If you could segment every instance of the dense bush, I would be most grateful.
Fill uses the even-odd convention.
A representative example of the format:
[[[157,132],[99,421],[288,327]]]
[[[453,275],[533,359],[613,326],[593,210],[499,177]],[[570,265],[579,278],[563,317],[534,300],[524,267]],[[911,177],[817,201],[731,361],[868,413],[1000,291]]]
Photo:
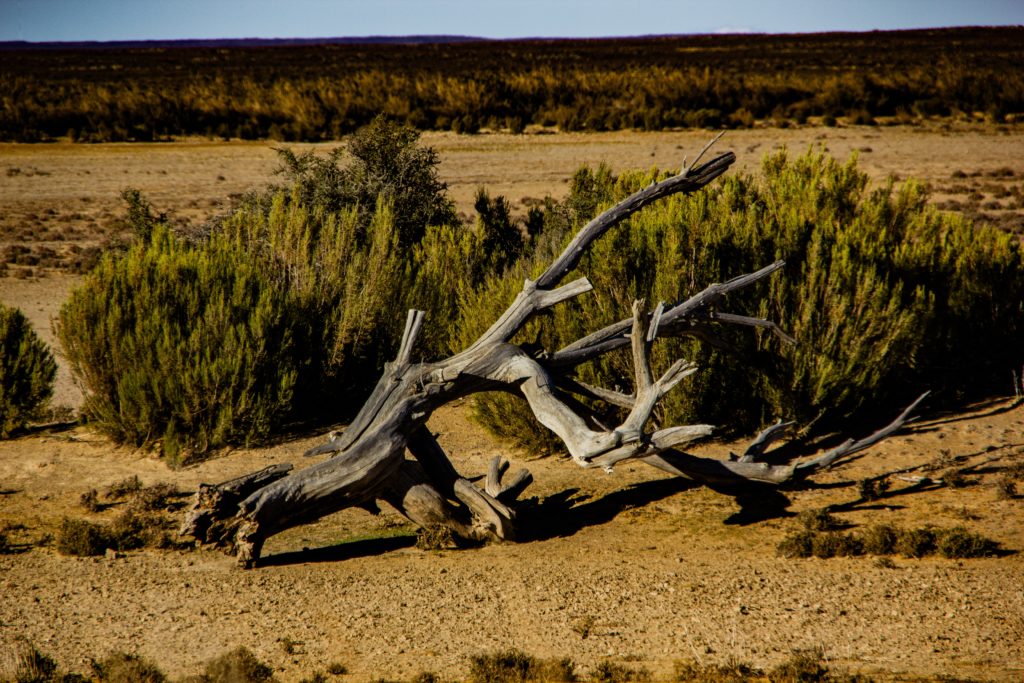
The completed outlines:
[[[355,207],[359,214],[359,227],[364,231],[371,221],[377,203],[383,198],[391,205],[399,244],[404,248],[421,241],[428,225],[449,225],[457,222],[454,204],[446,195],[446,186],[437,175],[438,155],[432,148],[418,145],[419,135],[413,128],[393,122],[381,114],[369,124],[355,133],[344,148],[338,148],[323,158],[311,152],[297,154],[286,148],[278,150],[283,162],[282,172],[298,195],[297,203],[330,214]]]
[[[889,183],[871,191],[854,158],[844,164],[815,151],[792,159],[784,151],[765,157],[759,178],[735,174],[715,187],[690,197],[674,197],[648,208],[598,241],[569,278],[584,274],[596,289],[526,327],[520,340],[532,339],[539,333],[547,349],[555,349],[595,329],[628,316],[632,299],[677,302],[712,284],[785,258],[788,266],[765,283],[730,296],[722,310],[775,320],[800,341],[796,346],[784,345],[775,337],[739,327],[715,330],[731,351],[692,340],[666,340],[654,348],[655,369],[681,356],[699,362],[699,372],[666,398],[659,419],[664,423],[708,422],[746,431],[782,416],[824,430],[862,407],[888,412],[926,388],[943,390],[948,400],[967,392],[984,393],[998,386],[1024,346],[1024,264],[1021,247],[1013,237],[928,208],[926,190],[917,182]],[[567,238],[555,229],[539,240],[531,258],[467,295],[456,346],[474,339],[511,300],[526,275],[536,275]],[[566,204],[579,210],[574,214],[562,207],[567,232],[596,210],[655,180],[657,173],[627,173],[615,180],[610,174],[584,174]],[[495,432],[532,446],[546,438],[521,400],[507,395],[485,395],[476,401],[478,417]],[[633,380],[630,358],[624,351],[580,367],[579,377],[589,383],[627,388]]]
[[[26,317],[17,309],[0,304],[0,438],[6,438],[10,433],[38,416],[53,392],[56,364],[50,350],[32,329]]]
[[[140,241],[123,254],[110,254],[97,265],[60,311],[57,329],[70,368],[85,392],[82,414],[116,441],[140,445],[161,439],[166,457],[176,460],[182,448],[203,450],[228,443],[245,443],[266,437],[288,412],[298,371],[290,332],[293,324],[286,297],[269,276],[235,244],[221,236],[214,236],[201,248],[190,246],[159,225],[148,241]]]
[[[73,373],[86,392],[83,414],[115,440],[139,445],[160,440],[166,456],[177,460],[181,451],[201,453],[221,445],[258,442],[291,421],[338,420],[356,409],[393,352],[408,307],[423,308],[438,322],[453,316],[455,286],[470,271],[481,271],[480,231],[460,230],[436,173],[436,154],[417,152],[415,132],[380,119],[353,139],[348,151],[356,161],[342,167],[343,151],[326,158],[283,153],[289,185],[249,195],[233,213],[189,239],[173,235],[137,193],[125,193],[136,242],[127,250],[108,253],[61,310],[58,332]],[[447,327],[442,321],[418,349],[429,355],[444,345]],[[404,160],[398,169],[389,167],[391,151]],[[408,211],[401,221],[395,215],[396,202]]]

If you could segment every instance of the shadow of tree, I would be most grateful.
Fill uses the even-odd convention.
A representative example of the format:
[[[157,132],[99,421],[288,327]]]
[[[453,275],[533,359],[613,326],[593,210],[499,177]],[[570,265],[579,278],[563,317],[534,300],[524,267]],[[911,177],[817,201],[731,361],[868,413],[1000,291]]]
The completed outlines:
[[[579,489],[572,488],[546,497],[531,504],[527,504],[518,512],[521,523],[520,541],[536,541],[572,535],[584,528],[607,523],[626,510],[645,506],[684,491],[699,487],[697,482],[680,478],[670,478],[638,483],[596,498],[579,494]]]
[[[299,564],[344,561],[357,558],[375,556],[416,545],[417,536],[409,534],[349,541],[325,547],[283,552],[263,557],[257,562],[256,567],[273,566],[285,566]]]

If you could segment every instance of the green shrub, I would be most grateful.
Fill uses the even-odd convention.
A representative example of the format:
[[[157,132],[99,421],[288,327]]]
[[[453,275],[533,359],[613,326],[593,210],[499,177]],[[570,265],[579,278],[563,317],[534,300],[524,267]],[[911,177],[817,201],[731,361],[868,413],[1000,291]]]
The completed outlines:
[[[800,513],[796,516],[805,529],[812,531],[830,531],[838,529],[842,526],[842,522],[823,507],[819,509],[807,510]]]
[[[84,415],[115,440],[139,445],[158,441],[172,463],[223,445],[258,442],[293,422],[336,421],[354,413],[378,377],[383,363],[393,355],[408,307],[425,309],[432,320],[417,349],[429,357],[446,345],[458,289],[483,276],[479,231],[458,231],[457,218],[436,172],[437,156],[432,149],[419,147],[415,130],[380,119],[354,135],[348,146],[325,157],[280,150],[289,186],[249,195],[234,212],[185,240],[172,234],[139,194],[125,194],[136,243],[123,252],[108,254],[62,308],[58,331],[73,373],[86,392]]]
[[[27,319],[19,310],[0,304],[0,438],[5,438],[14,430],[39,417],[42,410],[52,394],[56,372],[56,365],[52,353],[32,329]]]
[[[400,245],[407,247],[420,241],[429,225],[450,225],[458,222],[453,202],[447,197],[445,184],[439,179],[437,168],[439,161],[436,151],[418,144],[420,134],[412,127],[392,121],[382,114],[352,136],[345,148],[335,150],[323,158],[310,151],[298,155],[287,149],[277,150],[283,162],[282,172],[299,194],[298,201],[303,206],[332,213],[355,207],[359,215],[359,224],[364,228],[371,223],[376,205],[383,200],[392,205],[394,212],[394,225]],[[342,159],[348,160],[347,165],[341,166]]]
[[[936,547],[936,533],[931,527],[920,527],[916,528],[901,530],[897,537],[894,551],[907,557],[920,558],[932,553]]]
[[[870,526],[863,534],[863,546],[866,553],[877,555],[889,555],[895,553],[897,544],[900,534],[900,530],[891,525],[883,524]]]
[[[207,683],[268,683],[274,680],[273,669],[267,665],[259,661],[251,651],[241,646],[229,652],[212,660],[206,664],[202,680]]]
[[[574,664],[571,659],[538,659],[513,648],[502,652],[472,656],[470,662],[469,683],[524,683],[528,682],[543,683],[572,683],[577,680]]]
[[[142,445],[161,438],[164,455],[175,463],[183,450],[203,451],[229,443],[246,443],[266,437],[288,412],[297,371],[292,354],[287,300],[268,275],[227,240],[215,236],[202,249],[188,245],[158,225],[149,241],[138,242],[122,255],[111,254],[103,259],[62,307],[57,330],[72,372],[85,391],[83,415],[116,441]]]
[[[98,683],[164,683],[168,678],[152,663],[137,655],[120,652],[110,655],[100,662],[92,662],[93,673]]]
[[[80,556],[89,556],[102,555],[107,549],[112,547],[111,537],[105,526],[80,519],[64,518],[57,536],[56,545],[58,552],[65,555]]]
[[[936,546],[936,552],[945,558],[975,558],[996,555],[999,550],[999,544],[976,533],[968,531],[963,527],[959,526],[944,531],[938,535]]]
[[[759,178],[736,174],[710,189],[688,197],[675,196],[648,207],[595,243],[568,280],[586,274],[596,289],[527,326],[517,341],[539,339],[549,349],[556,349],[597,328],[628,317],[632,300],[678,302],[712,284],[785,258],[787,268],[761,284],[730,296],[720,309],[776,321],[800,342],[787,346],[773,336],[735,327],[714,330],[734,353],[692,340],[663,340],[652,352],[655,371],[680,357],[696,361],[700,370],[662,403],[662,424],[706,422],[746,432],[782,416],[821,431],[838,427],[853,413],[866,407],[887,416],[923,388],[941,389],[950,398],[995,391],[1024,346],[1024,252],[1014,237],[932,209],[923,186],[910,180],[897,188],[891,182],[871,191],[854,158],[844,164],[813,150],[792,160],[784,151],[765,156]],[[478,291],[465,296],[457,344],[469,343],[512,301],[525,276],[536,276],[563,244],[569,231],[598,210],[663,176],[633,172],[614,178],[609,174],[585,174],[561,208],[564,223],[537,240],[531,255],[501,277],[491,276]],[[484,395],[475,401],[477,417],[492,431],[532,448],[548,438],[517,397]],[[593,385],[629,387],[633,375],[629,353],[609,354],[578,369],[578,378]],[[589,403],[601,415],[608,406]]]

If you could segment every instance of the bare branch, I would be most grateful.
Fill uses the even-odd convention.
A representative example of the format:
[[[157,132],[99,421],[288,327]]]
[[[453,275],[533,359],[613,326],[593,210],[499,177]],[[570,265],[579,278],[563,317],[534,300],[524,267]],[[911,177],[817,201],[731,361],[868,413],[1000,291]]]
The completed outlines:
[[[741,462],[754,462],[758,460],[772,443],[785,437],[791,428],[797,424],[795,421],[783,422],[780,420],[775,424],[763,430],[747,448],[744,453],[738,460]]]
[[[422,327],[426,315],[424,311],[412,309],[408,311],[406,324],[405,328],[396,360],[396,364],[403,365],[408,364],[411,358],[412,347]]]
[[[538,287],[547,289],[555,285],[578,264],[589,245],[611,228],[654,201],[678,193],[691,193],[705,186],[727,170],[737,157],[731,152],[726,152],[701,166],[690,169],[687,175],[677,175],[641,190],[600,214],[583,227],[562,253],[545,271],[536,282]]]
[[[924,400],[931,392],[924,392],[911,404],[889,425],[860,440],[848,440],[838,447],[813,460],[801,463],[795,466],[796,473],[800,476],[804,476],[831,466],[841,459],[847,459],[852,455],[869,447],[886,438],[898,430],[905,424],[914,419],[911,414]]]
[[[664,310],[659,319],[658,332],[663,336],[678,336],[689,332],[694,320],[705,321],[711,319],[707,309],[722,300],[727,294],[749,286],[773,274],[786,264],[780,260],[755,272],[735,277],[724,283],[712,284],[696,295],[679,304]],[[628,331],[632,324],[632,317],[612,324],[564,347],[550,356],[546,363],[551,368],[572,367],[622,347],[629,343]],[[720,320],[729,324],[733,320]]]
[[[788,334],[778,325],[774,322],[762,319],[728,313],[714,312],[710,312],[709,316],[712,320],[723,323],[737,325],[756,327],[769,330],[778,338],[787,344],[794,345],[798,344],[797,340]]]

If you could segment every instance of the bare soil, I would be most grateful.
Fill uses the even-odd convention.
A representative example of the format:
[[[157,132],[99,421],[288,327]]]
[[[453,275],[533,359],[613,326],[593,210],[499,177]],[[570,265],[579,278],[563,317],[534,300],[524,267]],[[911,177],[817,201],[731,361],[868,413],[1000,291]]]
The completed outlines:
[[[796,649],[822,647],[832,665],[881,678],[948,675],[1002,681],[1024,679],[1024,498],[1010,490],[1009,468],[1024,465],[1024,408],[1007,400],[966,407],[960,415],[931,415],[851,463],[816,478],[816,486],[755,500],[698,487],[637,464],[623,464],[612,474],[579,470],[567,460],[510,452],[469,421],[466,404],[450,405],[433,416],[431,425],[463,474],[483,474],[490,458],[501,453],[535,473],[539,511],[554,523],[534,527],[535,540],[457,551],[416,550],[412,529],[396,512],[347,511],[270,539],[263,567],[242,572],[229,557],[210,551],[134,551],[118,558],[65,558],[49,542],[65,516],[110,521],[121,506],[90,514],[78,503],[82,494],[137,474],[146,485],[168,481],[184,492],[279,461],[310,464],[298,455],[323,437],[310,435],[263,448],[237,450],[176,472],[148,453],[116,446],[84,427],[42,430],[0,443],[0,528],[7,526],[14,551],[0,555],[0,653],[25,637],[70,669],[85,670],[88,660],[120,649],[146,656],[175,678],[197,672],[204,661],[244,644],[291,682],[338,661],[351,672],[342,680],[396,679],[431,670],[448,679],[466,677],[469,656],[514,646],[539,657],[571,656],[585,674],[607,659],[669,680],[676,660],[776,665]],[[270,182],[276,156],[268,143],[183,142],[154,145],[0,145],[0,248],[49,246],[57,255],[46,264],[10,262],[0,282],[0,301],[22,307],[50,342],[50,321],[78,280],[65,255],[118,233],[121,188],[138,186],[158,208],[185,222],[199,222],[229,207],[230,196]],[[764,152],[782,144],[795,154],[820,143],[840,159],[857,150],[872,179],[918,177],[937,188],[936,202],[965,200],[971,192],[1002,194],[1001,208],[988,210],[1006,229],[1019,229],[1022,211],[1014,202],[1024,177],[1024,138],[1020,130],[863,128],[736,131],[722,142],[751,170]],[[671,166],[701,147],[708,134],[686,133],[571,135],[425,135],[442,157],[441,171],[462,211],[469,215],[477,186],[508,197],[519,212],[544,195],[562,196],[577,165],[605,161],[614,168]],[[1000,542],[1008,552],[1000,557],[966,560],[893,558],[891,565],[871,557],[795,560],[777,556],[776,545],[799,527],[795,513],[857,501],[859,480],[889,473],[893,494],[878,501],[845,506],[837,516],[853,530],[884,522],[908,527],[961,525]],[[63,370],[54,402],[75,408],[82,397]],[[914,487],[903,475],[947,479],[959,472],[961,486]],[[742,446],[711,442],[696,451],[723,457]],[[864,435],[879,425],[850,424],[849,435]]]

